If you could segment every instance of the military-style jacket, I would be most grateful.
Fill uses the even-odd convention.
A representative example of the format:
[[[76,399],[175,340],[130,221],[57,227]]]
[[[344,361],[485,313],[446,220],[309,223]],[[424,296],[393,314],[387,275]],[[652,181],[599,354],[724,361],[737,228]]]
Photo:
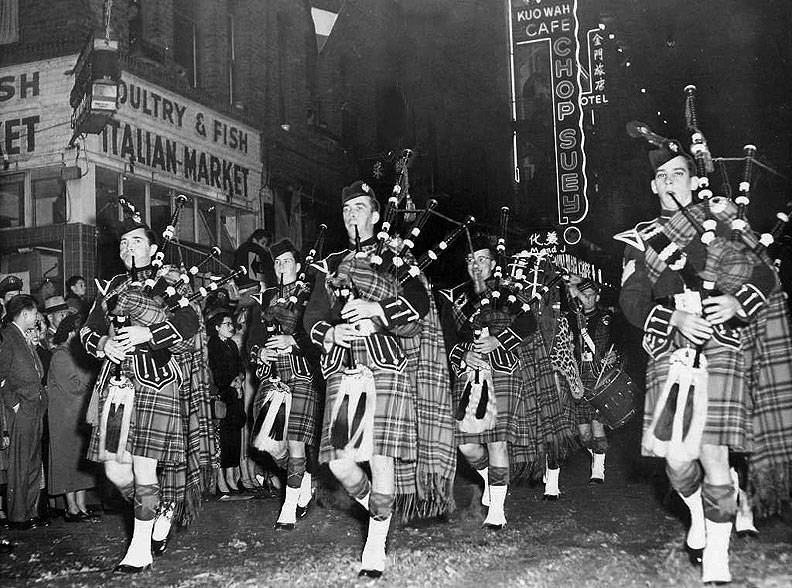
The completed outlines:
[[[199,319],[196,310],[190,305],[181,306],[175,311],[166,310],[165,301],[145,294],[140,284],[151,274],[151,268],[138,269],[139,284],[133,284],[128,274],[115,275],[102,289],[107,294],[98,296],[80,333],[80,338],[87,352],[95,357],[104,358],[104,353],[97,348],[103,336],[112,335],[111,316],[122,314],[130,319],[130,324],[134,326],[146,326],[151,330],[152,340],[136,347],[127,360],[131,362],[132,372],[136,380],[148,386],[159,389],[180,377],[176,362],[171,360],[173,354],[184,351],[199,328]],[[165,273],[166,280],[182,295],[189,295],[191,288],[179,279],[176,272]],[[108,372],[105,365],[100,378]],[[111,295],[109,301],[105,295]]]
[[[620,305],[626,317],[631,323],[644,331],[643,347],[653,358],[671,349],[673,330],[670,321],[674,310],[690,308],[685,278],[700,278],[705,269],[710,252],[697,236],[687,242],[676,242],[673,231],[667,228],[669,223],[679,219],[675,216],[671,219],[659,218],[638,224],[635,228],[613,236],[627,245],[624,254]],[[750,322],[767,301],[767,297],[778,285],[777,275],[770,266],[740,247],[727,244],[726,253],[719,258],[714,294],[725,291],[735,296],[742,308],[737,318],[745,323]],[[713,336],[719,343],[737,349],[741,346],[739,323],[731,322],[715,326]],[[727,240],[731,231],[729,224],[718,220],[716,234],[718,239]],[[735,285],[734,275],[742,276]]]
[[[475,292],[472,282],[467,281],[449,290],[440,291],[442,295],[451,303],[451,309],[457,332],[458,340],[450,352],[449,359],[452,367],[458,375],[465,370],[464,354],[472,349],[477,331],[486,327],[491,335],[495,336],[501,345],[489,353],[489,360],[494,370],[511,373],[517,369],[519,362],[516,352],[518,345],[537,328],[537,322],[532,312],[524,312],[518,316],[501,308],[495,309],[490,305],[482,305],[483,300],[490,299],[491,289],[489,283],[485,292],[479,293]]]
[[[384,310],[385,321],[373,320],[374,332],[364,338],[366,350],[376,366],[387,370],[402,371],[407,363],[407,358],[399,343],[400,337],[413,337],[420,332],[419,320],[429,311],[429,295],[422,282],[416,277],[410,278],[402,285],[393,274],[375,270],[371,265],[371,257],[375,250],[376,240],[372,238],[361,243],[361,252],[357,257],[354,250],[348,249],[334,253],[312,266],[317,270],[316,283],[303,318],[303,323],[311,341],[317,345],[323,346],[326,333],[334,325],[344,322],[340,316],[340,312],[350,294],[365,300],[378,302]],[[344,348],[334,344],[329,351],[325,350],[322,360],[322,371],[325,376],[343,369]]]

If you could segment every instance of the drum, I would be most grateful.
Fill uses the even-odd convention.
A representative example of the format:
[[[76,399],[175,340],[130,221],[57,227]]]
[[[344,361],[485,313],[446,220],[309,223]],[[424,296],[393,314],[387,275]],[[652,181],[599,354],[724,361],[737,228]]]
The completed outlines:
[[[635,404],[634,385],[630,377],[621,365],[616,365],[604,370],[597,382],[593,391],[586,390],[583,397],[594,407],[600,421],[607,425],[611,429],[615,429],[625,424],[636,412]]]

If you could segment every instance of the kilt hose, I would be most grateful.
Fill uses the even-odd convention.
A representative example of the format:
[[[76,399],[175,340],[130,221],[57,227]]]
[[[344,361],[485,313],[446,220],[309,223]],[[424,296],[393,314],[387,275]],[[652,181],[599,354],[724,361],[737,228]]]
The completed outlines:
[[[373,454],[409,461],[415,461],[417,454],[416,414],[410,380],[406,366],[400,371],[381,368],[375,364],[363,341],[354,341],[353,350],[357,364],[367,365],[373,374],[376,390],[376,403],[373,426]],[[336,451],[331,444],[331,419],[332,409],[340,390],[343,373],[342,369],[326,376],[326,397],[319,457],[321,463],[326,463],[336,458]]]
[[[130,367],[130,361],[125,361],[122,369],[134,384],[134,401],[126,449],[133,455],[155,459],[162,464],[179,464],[185,462],[185,450],[184,437],[180,434],[182,426],[179,393],[180,379],[168,384],[159,389],[143,385],[135,379]],[[98,414],[102,414],[108,390],[106,385],[111,369],[104,369],[97,383],[98,391]],[[94,426],[87,454],[88,460],[99,461],[99,450],[100,426]]]
[[[710,338],[705,345],[703,351],[707,361],[708,380],[707,385],[707,415],[701,444],[724,445],[735,451],[741,452],[748,451],[749,399],[745,376],[749,366],[744,352],[729,348]],[[671,352],[667,352],[654,359],[650,358],[647,367],[647,377],[644,416],[644,433],[646,433],[652,421],[656,404],[666,382],[670,366]],[[642,443],[642,455],[655,456],[644,448]]]
[[[287,356],[278,356],[278,373],[282,382],[291,390],[291,407],[286,434],[287,440],[302,442],[310,446],[315,446],[318,440],[319,407],[318,394],[312,380],[295,377]],[[264,404],[269,388],[269,380],[265,377],[259,382],[253,404],[253,422],[257,419],[258,415]]]

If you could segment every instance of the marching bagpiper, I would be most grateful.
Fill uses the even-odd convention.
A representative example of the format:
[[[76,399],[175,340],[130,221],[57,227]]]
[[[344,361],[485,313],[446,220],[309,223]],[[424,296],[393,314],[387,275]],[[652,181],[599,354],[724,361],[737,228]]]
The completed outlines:
[[[105,360],[96,383],[88,418],[95,423],[87,458],[104,463],[106,475],[128,502],[134,501],[134,527],[132,540],[123,559],[114,569],[120,573],[138,573],[149,568],[152,562],[152,534],[158,514],[164,515],[165,531],[155,541],[154,552],[164,552],[172,516],[186,516],[200,499],[201,467],[210,467],[208,431],[208,382],[205,377],[206,362],[196,358],[202,351],[194,345],[200,326],[199,312],[189,303],[168,308],[164,298],[153,295],[142,283],[159,277],[151,262],[157,251],[156,237],[147,225],[133,217],[125,219],[120,228],[120,256],[129,272],[115,276],[104,286],[80,332],[81,341],[90,354]],[[163,269],[159,275],[172,289],[172,298],[190,295],[190,288],[177,272]],[[198,406],[204,399],[207,404],[203,410]],[[167,505],[167,513],[160,512]]]
[[[729,449],[754,452],[759,470],[752,476],[758,495],[779,497],[779,488],[772,488],[772,480],[790,465],[789,443],[777,440],[792,435],[792,421],[777,394],[789,394],[788,364],[792,359],[787,312],[773,267],[750,249],[727,241],[735,225],[734,203],[720,197],[694,203],[693,194],[701,175],[677,141],[664,139],[649,155],[653,173],[650,187],[661,203],[661,216],[614,237],[626,243],[620,303],[627,319],[644,331],[643,345],[649,356],[642,451],[646,455],[665,457],[669,481],[691,511],[691,525],[685,541],[692,561],[701,563],[703,582],[731,582],[728,558],[729,540],[736,508],[735,492],[729,472]],[[700,239],[698,223],[702,225],[713,236]],[[753,405],[750,396],[763,400]],[[769,422],[774,435],[767,435]]]
[[[279,286],[268,289],[254,297],[258,303],[253,309],[248,329],[247,346],[251,359],[257,365],[256,374],[260,381],[254,402],[255,423],[252,432],[252,446],[270,454],[277,465],[287,471],[285,498],[275,526],[276,530],[292,530],[298,518],[305,516],[313,496],[312,475],[306,468],[307,455],[318,443],[321,412],[315,375],[317,371],[315,348],[306,333],[302,323],[304,304],[298,297],[304,285],[298,278],[301,268],[299,252],[290,240],[282,240],[272,246],[270,252],[274,260],[274,270]]]
[[[509,462],[511,445],[531,446],[536,443],[525,437],[527,430],[522,423],[526,418],[526,390],[517,350],[521,343],[536,330],[537,324],[533,313],[519,305],[498,304],[500,293],[493,275],[497,266],[496,249],[487,235],[477,235],[471,241],[471,250],[466,257],[467,270],[470,280],[444,293],[448,298],[459,341],[452,348],[448,359],[456,375],[454,389],[457,441],[460,451],[483,480],[482,505],[489,507],[483,527],[500,531],[506,524],[504,506],[510,478],[510,466],[519,471],[519,464]],[[511,452],[516,456],[529,456],[530,450]]]
[[[317,264],[317,282],[305,312],[304,323],[312,341],[322,349],[321,368],[327,384],[320,457],[351,496],[369,512],[369,527],[361,559],[360,576],[380,577],[386,565],[385,544],[395,504],[404,516],[415,513],[426,517],[445,512],[452,503],[451,490],[455,465],[447,377],[442,354],[442,340],[437,315],[418,266],[392,272],[390,264],[382,265],[382,245],[389,237],[374,231],[380,219],[379,204],[371,187],[360,180],[342,190],[342,216],[350,243],[349,248],[332,254]],[[371,470],[371,480],[357,463],[368,462]]]

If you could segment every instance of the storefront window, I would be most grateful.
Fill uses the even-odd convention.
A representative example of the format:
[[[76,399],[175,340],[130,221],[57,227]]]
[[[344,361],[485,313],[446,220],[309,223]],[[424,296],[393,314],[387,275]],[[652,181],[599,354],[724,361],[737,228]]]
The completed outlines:
[[[58,177],[48,177],[50,178],[33,179],[31,184],[34,206],[34,225],[39,226],[63,223],[67,221],[66,214],[66,187],[65,182]]]
[[[224,251],[232,251],[236,249],[238,245],[238,234],[237,211],[231,207],[220,206],[220,240],[219,247]]]
[[[218,242],[217,233],[217,206],[215,202],[205,199],[198,199],[198,242],[205,245],[215,246]]]
[[[101,230],[108,227],[114,228],[118,220],[118,173],[112,171],[97,167],[95,174],[97,227]]]
[[[194,210],[195,204],[195,197],[188,197],[188,201],[185,205],[181,212],[177,229],[177,235],[181,241],[191,242],[195,242],[195,214]]]
[[[0,177],[0,228],[18,227],[24,225],[24,178],[20,175],[13,175],[15,176]]]
[[[150,226],[158,237],[161,238],[162,233],[169,222],[171,214],[170,199],[171,190],[161,185],[153,184],[150,187]]]
[[[118,189],[119,173],[97,167],[95,173],[97,233],[97,276],[105,279],[125,270],[119,258],[118,249],[118,239],[116,234],[119,218]]]

